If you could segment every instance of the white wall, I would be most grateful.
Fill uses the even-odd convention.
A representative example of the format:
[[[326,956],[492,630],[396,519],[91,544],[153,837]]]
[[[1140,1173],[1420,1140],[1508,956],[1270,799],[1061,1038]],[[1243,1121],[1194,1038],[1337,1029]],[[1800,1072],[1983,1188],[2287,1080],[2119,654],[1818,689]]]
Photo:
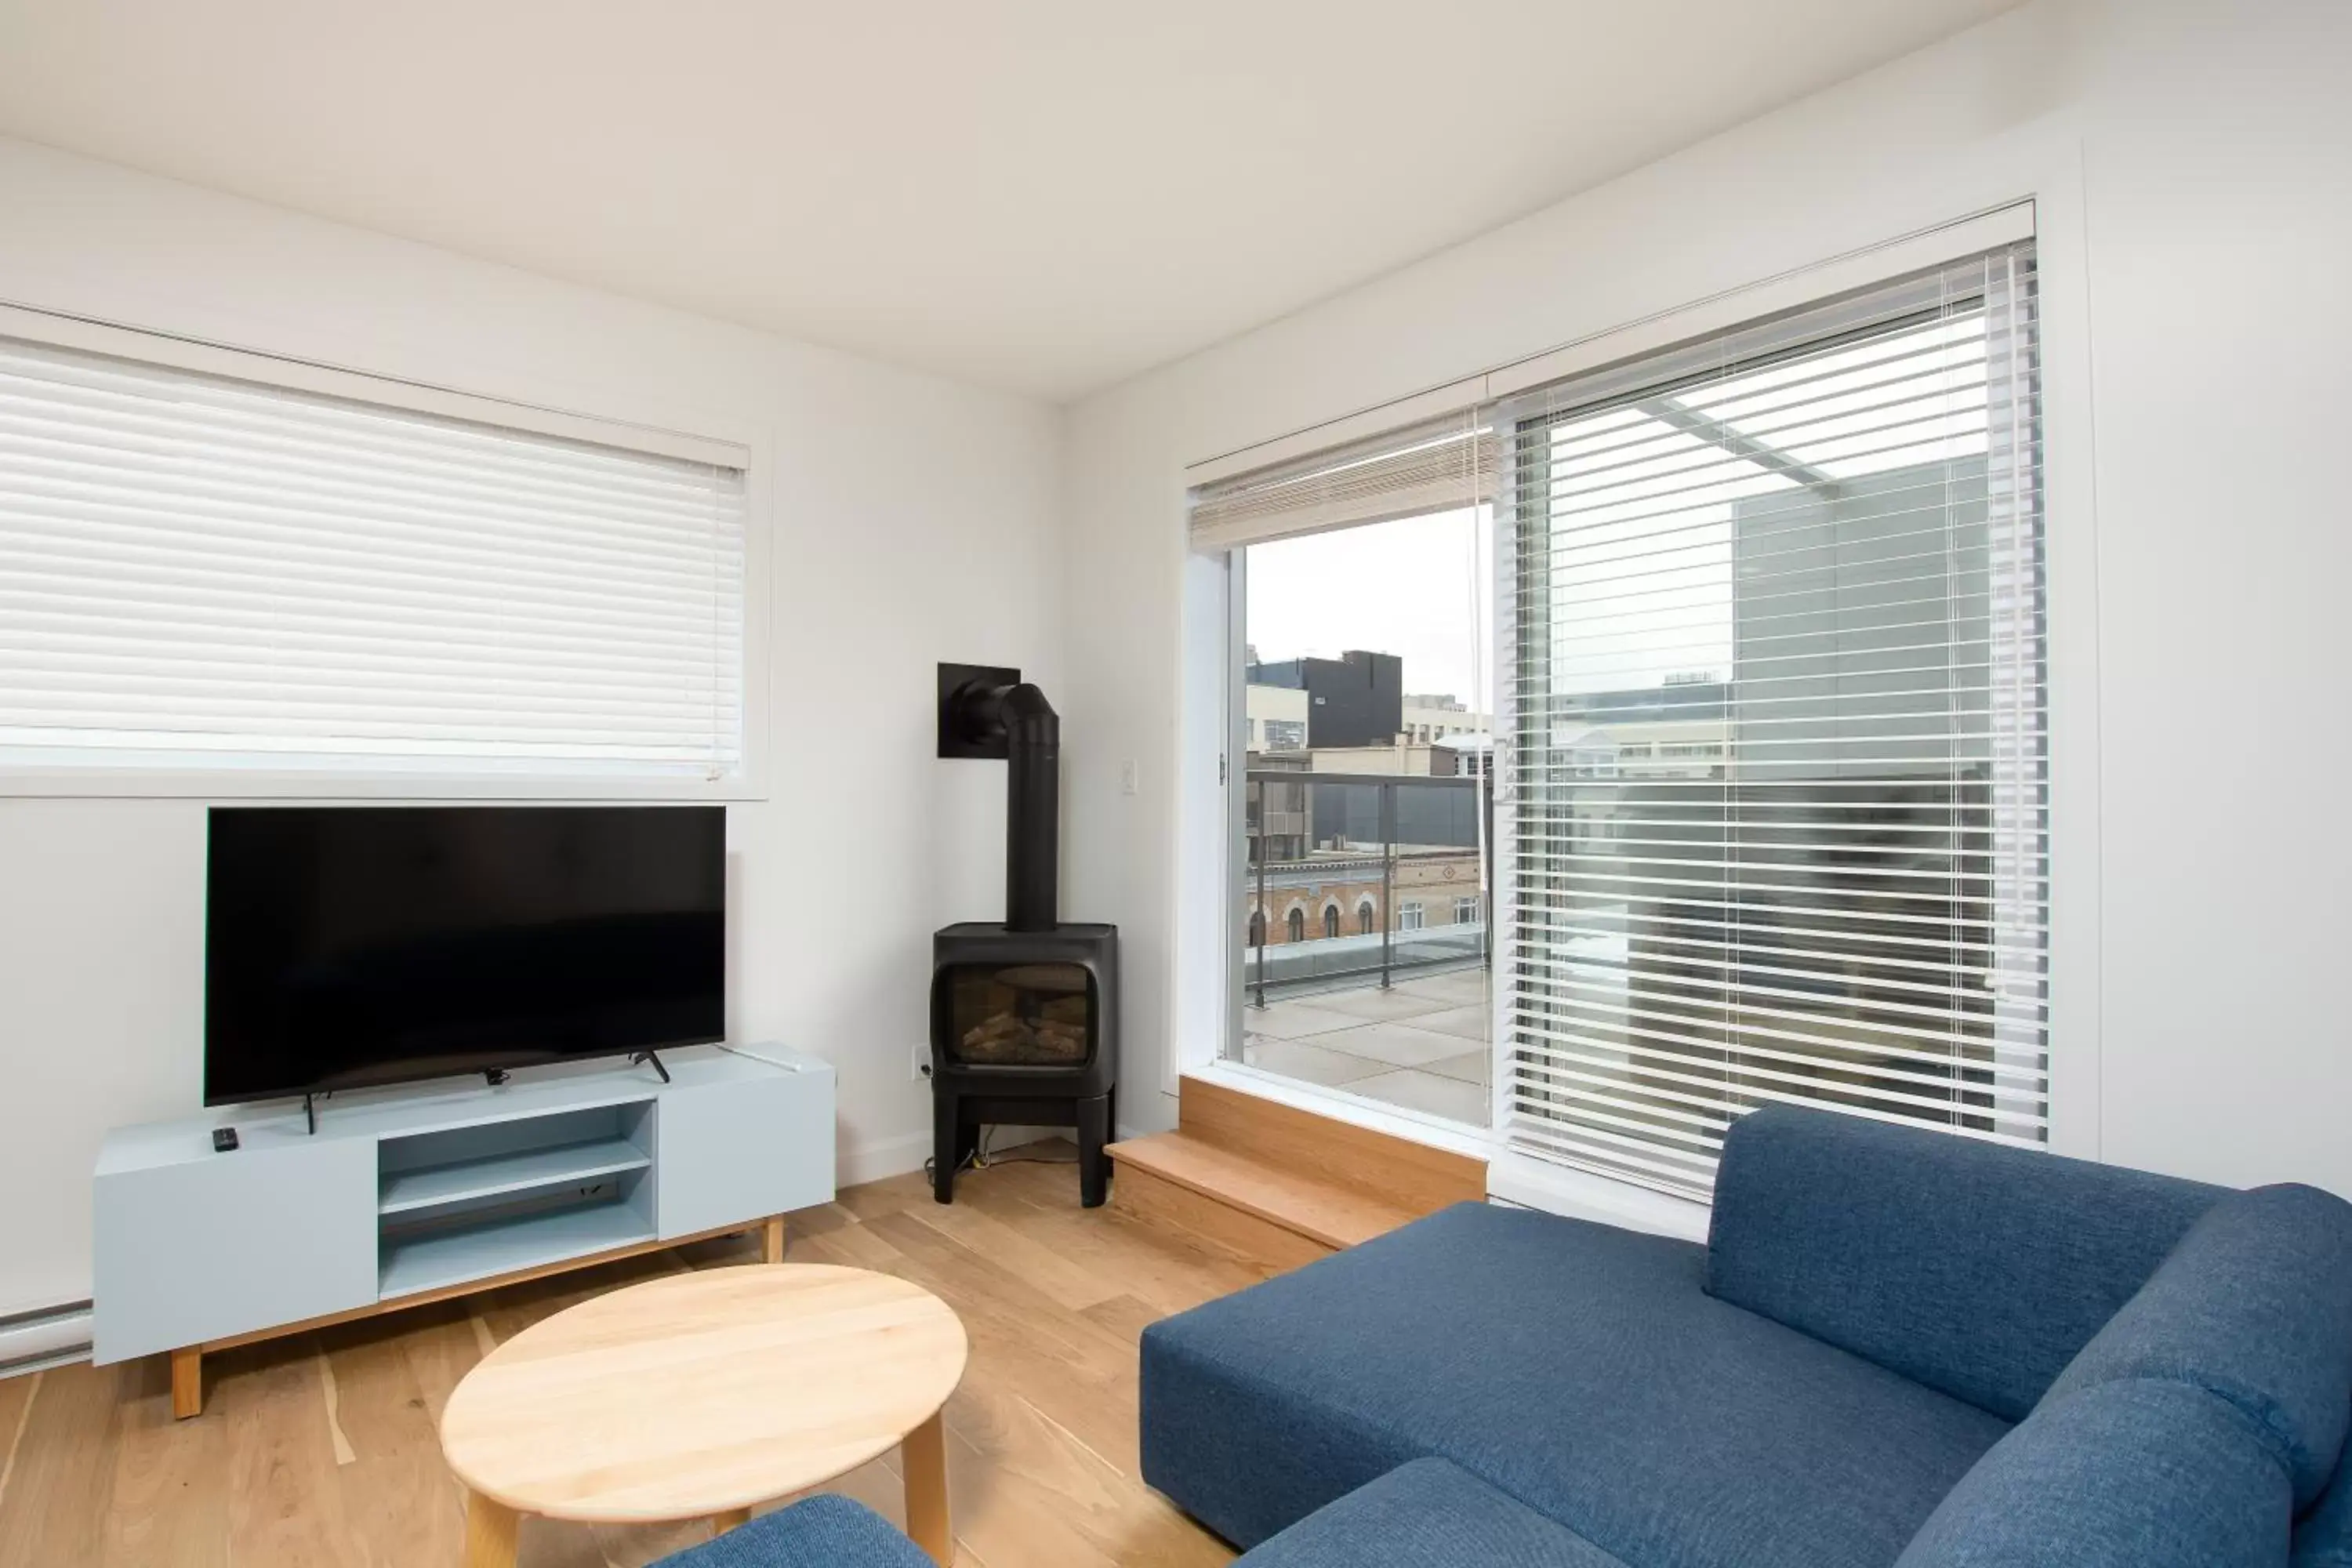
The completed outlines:
[[[0,299],[584,411],[717,431],[749,426],[772,441],[776,482],[770,794],[729,810],[734,893],[730,1033],[794,1043],[837,1065],[845,1173],[860,1178],[916,1166],[928,1150],[928,1096],[908,1076],[911,1049],[923,1037],[930,930],[953,919],[992,918],[1002,910],[1003,768],[933,758],[933,666],[941,659],[1014,663],[1054,689],[1058,670],[1057,416],[1050,409],[3,140],[0,146]],[[88,1296],[90,1163],[108,1125],[194,1112],[200,1098],[203,801],[0,800],[0,1312]]]
[[[2055,874],[2070,938],[2060,973],[2062,1113],[2101,1158],[2231,1183],[2301,1178],[2352,1194],[2352,1056],[2340,1000],[2352,839],[2337,828],[2348,751],[2340,709],[2352,552],[2340,456],[2352,300],[2338,277],[2352,237],[2352,7],[2310,0],[2040,0],[1995,22],[1076,407],[1066,432],[1070,768],[1087,777],[1136,756],[1152,787],[1131,801],[1082,790],[1073,807],[1073,908],[1128,930],[1129,1085],[1206,1048],[1221,1008],[1197,954],[1224,935],[1177,921],[1214,847],[1174,831],[1213,765],[1214,742],[1180,752],[1181,689],[1200,675],[1183,627],[1182,466],[2025,195],[2043,195],[2045,285],[2074,363],[2053,366],[2052,458],[2081,501],[2052,523],[2074,579],[2060,585],[2053,652],[2081,695],[2080,721],[2054,737],[2078,789],[2056,824]],[[1130,1095],[1125,1121],[1163,1122],[1168,1108]]]

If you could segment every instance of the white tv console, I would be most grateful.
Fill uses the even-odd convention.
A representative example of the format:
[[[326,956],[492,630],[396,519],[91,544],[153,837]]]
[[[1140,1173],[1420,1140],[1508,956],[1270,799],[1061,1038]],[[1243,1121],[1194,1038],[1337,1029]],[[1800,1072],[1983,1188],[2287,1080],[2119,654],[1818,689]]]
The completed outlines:
[[[227,1109],[180,1121],[117,1129],[107,1136],[95,1170],[93,1361],[101,1365],[158,1352],[171,1353],[175,1415],[200,1411],[202,1353],[761,1226],[770,1262],[782,1260],[785,1212],[831,1201],[835,1191],[835,1072],[822,1059],[765,1045],[664,1051],[669,1083],[650,1065],[535,1069],[496,1088],[453,1079],[326,1100],[312,1134],[300,1108]],[[241,1147],[215,1152],[214,1129],[235,1126]]]

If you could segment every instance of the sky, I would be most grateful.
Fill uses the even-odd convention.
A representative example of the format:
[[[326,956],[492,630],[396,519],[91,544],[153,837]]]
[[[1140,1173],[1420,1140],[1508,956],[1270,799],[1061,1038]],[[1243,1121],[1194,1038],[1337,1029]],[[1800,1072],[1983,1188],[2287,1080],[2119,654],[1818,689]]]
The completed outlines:
[[[1404,690],[1412,695],[1452,694],[1475,711],[1491,711],[1490,524],[1479,508],[1254,545],[1247,550],[1245,638],[1266,662],[1302,657],[1336,658],[1350,648],[1391,653],[1402,657]]]

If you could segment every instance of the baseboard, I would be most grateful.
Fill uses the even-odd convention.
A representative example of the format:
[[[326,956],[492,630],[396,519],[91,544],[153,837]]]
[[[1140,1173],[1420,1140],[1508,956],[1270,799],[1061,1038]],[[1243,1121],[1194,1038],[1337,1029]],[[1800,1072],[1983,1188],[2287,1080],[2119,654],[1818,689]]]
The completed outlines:
[[[931,1156],[933,1133],[925,1131],[842,1148],[837,1154],[837,1185],[847,1187],[920,1170]],[[990,1124],[990,1146],[996,1152],[1006,1152],[1039,1140],[1073,1137],[1068,1127]],[[1119,1137],[1136,1136],[1130,1131],[1121,1131]]]
[[[0,1318],[0,1378],[26,1373],[69,1362],[88,1359],[92,1344],[92,1324],[90,1302],[79,1301]]]
[[[932,1133],[927,1130],[840,1148],[836,1161],[836,1179],[838,1186],[853,1186],[919,1170],[931,1153]]]

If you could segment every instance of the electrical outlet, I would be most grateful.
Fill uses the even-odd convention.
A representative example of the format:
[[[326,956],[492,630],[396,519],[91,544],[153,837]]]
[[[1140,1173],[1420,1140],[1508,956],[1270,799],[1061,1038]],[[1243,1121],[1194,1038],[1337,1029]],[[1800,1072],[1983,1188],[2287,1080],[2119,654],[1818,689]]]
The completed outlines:
[[[929,1080],[932,1073],[931,1049],[928,1042],[918,1042],[913,1048],[911,1078],[914,1081],[922,1082]]]

